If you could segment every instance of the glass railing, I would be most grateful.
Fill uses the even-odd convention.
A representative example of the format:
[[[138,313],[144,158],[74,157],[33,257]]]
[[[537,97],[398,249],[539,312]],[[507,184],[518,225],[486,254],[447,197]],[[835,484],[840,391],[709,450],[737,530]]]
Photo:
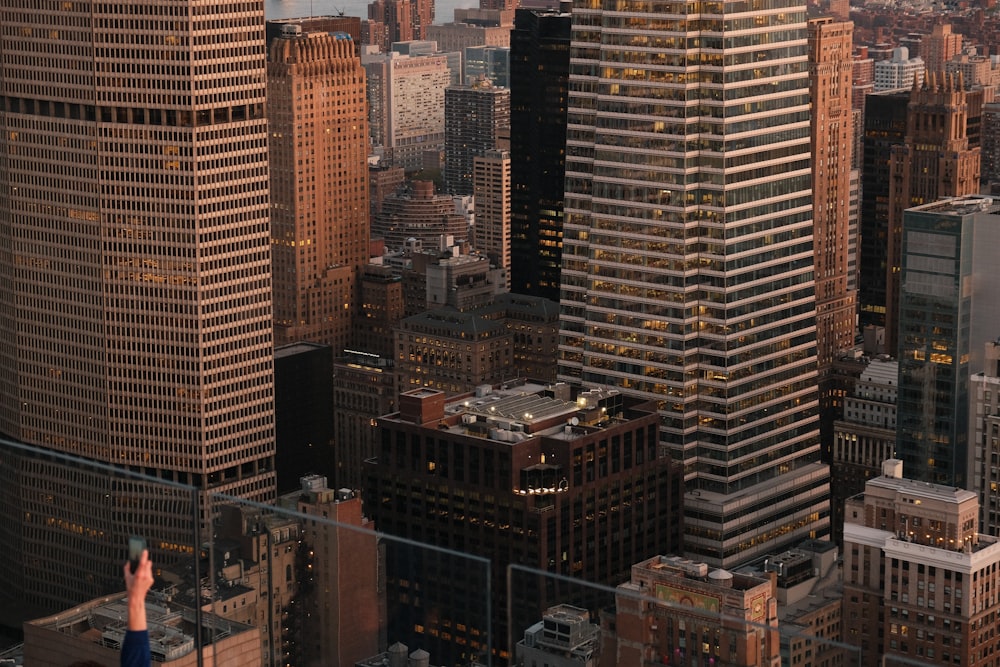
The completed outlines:
[[[503,544],[468,544],[465,549],[436,547],[430,541],[456,546],[457,535],[418,535],[405,539],[388,533],[408,533],[405,526],[375,526],[366,517],[361,497],[352,490],[326,488],[321,477],[304,478],[301,490],[283,495],[276,505],[263,505],[46,450],[0,440],[0,541],[7,551],[0,561],[0,604],[4,625],[2,664],[68,665],[81,659],[114,666],[127,626],[123,573],[129,536],[140,535],[148,542],[158,582],[147,598],[147,617],[154,663],[183,659],[187,664],[400,666],[544,664],[548,653],[585,665],[662,665],[701,667],[732,665],[871,665],[859,648],[839,639],[843,625],[835,575],[826,594],[810,594],[790,605],[773,604],[770,581],[752,572],[697,570],[701,565],[662,555],[607,575],[616,585],[601,585],[507,561],[524,559]],[[931,656],[920,662],[888,657],[880,664],[898,666],[940,663]]]

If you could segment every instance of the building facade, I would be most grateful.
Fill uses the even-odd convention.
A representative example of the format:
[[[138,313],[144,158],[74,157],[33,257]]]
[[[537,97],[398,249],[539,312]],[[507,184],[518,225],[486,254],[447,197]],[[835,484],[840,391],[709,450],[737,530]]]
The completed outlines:
[[[810,89],[812,104],[811,131],[811,150],[816,159],[812,173],[817,349],[821,443],[823,453],[828,454],[832,446],[832,426],[841,405],[841,397],[833,366],[835,359],[855,344],[857,293],[851,271],[856,268],[856,235],[852,235],[853,194],[852,175],[854,114],[851,103],[852,49],[853,24],[823,17],[809,19]]]
[[[975,451],[969,447],[970,376],[975,369],[982,369],[985,344],[1000,332],[1000,301],[993,287],[998,275],[992,245],[1000,242],[1000,209],[991,198],[979,196],[944,200],[906,210],[904,215],[902,244],[903,252],[899,322],[899,388],[897,430],[897,454],[913,479],[970,489],[970,469]]]
[[[889,170],[890,174],[887,265],[886,274],[886,341],[888,353],[902,359],[899,328],[903,219],[905,209],[931,204],[937,200],[977,193],[979,189],[980,165],[980,149],[970,144],[967,134],[969,111],[966,92],[961,88],[957,77],[931,74],[927,84],[913,86],[907,111],[907,130],[904,142],[892,148]]]
[[[494,661],[510,661],[514,646],[507,646],[508,626],[518,631],[530,627],[549,606],[558,602],[593,610],[612,602],[600,588],[578,586],[543,574],[554,573],[608,586],[627,578],[630,566],[679,541],[680,480],[673,462],[660,451],[656,405],[614,391],[579,391],[562,383],[554,385],[511,383],[506,388],[483,386],[473,392],[446,397],[444,392],[423,387],[400,394],[399,412],[380,418],[381,440],[378,456],[370,462],[365,505],[382,532],[435,546],[433,551],[387,542],[387,586],[391,636],[422,646],[448,664],[494,650]],[[508,563],[530,568],[507,579]],[[508,590],[512,597],[513,627],[507,621]],[[489,559],[491,580],[481,562],[470,558]],[[492,613],[492,632],[487,634],[487,613]]]
[[[488,256],[492,265],[504,272],[504,290],[510,289],[511,256],[511,159],[510,152],[505,150],[488,150],[483,155],[474,157],[472,178],[475,207],[475,221],[473,239],[474,248]]]
[[[465,241],[469,240],[469,224],[465,216],[457,212],[452,196],[435,193],[435,182],[415,180],[383,199],[381,213],[372,221],[372,237],[383,239],[388,250],[401,251],[414,239],[429,247],[436,247],[443,235]]]
[[[660,402],[664,440],[687,473],[685,554],[725,568],[789,543],[829,533],[828,468],[820,462],[811,173],[808,47],[805,3],[781,0],[764,14],[727,5],[706,5],[698,20],[713,28],[684,34],[684,21],[694,20],[683,3],[638,5],[624,27],[621,15],[586,0],[573,5],[562,265],[560,379],[589,385],[617,387]],[[694,94],[702,100],[696,109],[686,102]]]
[[[511,240],[512,255],[511,290],[559,301],[563,223],[563,200],[565,185],[566,120],[569,68],[570,12],[518,9],[511,37],[511,174],[512,181]]]
[[[876,61],[874,65],[874,91],[881,91],[906,89],[923,84],[926,71],[925,64],[921,58],[917,57],[910,58],[908,47],[901,46],[894,49],[890,59]]]
[[[844,504],[848,498],[863,492],[865,481],[880,474],[882,462],[896,455],[896,404],[898,389],[898,363],[893,360],[871,360],[844,401],[842,414],[833,424],[833,445],[831,461],[831,498],[835,541],[840,544],[844,519]]]
[[[369,115],[372,131],[371,141],[374,147],[381,147],[388,164],[402,167],[408,172],[419,170],[423,166],[424,152],[430,150],[440,150],[444,142],[444,90],[451,82],[452,75],[447,55],[408,56],[393,52],[381,54],[366,51],[362,58],[368,81]]]
[[[993,592],[1000,583],[1000,543],[996,537],[977,533],[979,508],[975,492],[903,478],[903,463],[893,458],[884,464],[883,474],[866,482],[865,492],[848,502],[844,536],[844,603],[843,622],[845,642],[860,648],[860,664],[865,667],[922,662],[977,667],[993,663],[1000,639],[994,628],[999,605]]]
[[[374,525],[362,510],[361,498],[349,489],[329,489],[326,477],[311,475],[302,478],[300,491],[281,497],[280,506],[314,518],[302,522],[299,588],[295,610],[299,631],[293,638],[299,645],[300,664],[347,667],[376,653],[386,642],[384,593],[380,576],[383,566]]]
[[[630,580],[618,586],[614,616],[614,633],[605,631],[605,645],[602,649],[602,666],[641,667],[653,664],[677,666],[722,664],[743,667],[778,667],[781,663],[776,587],[770,578],[734,573],[675,556],[659,555],[633,565]]]
[[[269,502],[275,496],[271,286],[263,2],[251,0],[238,8],[185,1],[128,5],[76,2],[48,11],[42,1],[0,6],[0,127],[0,248],[0,336],[0,435],[31,445],[121,467],[204,490]],[[0,589],[56,609],[91,598],[94,588],[121,584],[120,553],[130,531],[145,531],[160,562],[167,553],[193,555],[193,526],[168,509],[139,514],[108,509],[109,497],[145,498],[149,487],[120,481],[92,481],[84,471],[51,485],[69,470],[46,472],[46,461],[10,458],[5,474],[3,507],[15,513],[3,522],[3,541],[11,555]]]
[[[468,195],[474,192],[473,166],[474,159],[500,147],[501,136],[509,133],[510,113],[510,90],[492,85],[488,80],[469,86],[449,86],[445,91],[445,141],[444,190],[451,195]]]
[[[985,346],[983,370],[970,376],[970,384],[969,441],[973,454],[971,458],[972,465],[969,477],[969,488],[978,493],[981,513],[979,532],[991,535],[1000,535],[1000,496],[997,492],[1000,488],[1000,342],[990,341]]]
[[[863,328],[871,325],[882,327],[886,326],[887,275],[889,251],[889,212],[890,166],[893,147],[903,143],[907,132],[908,90],[870,94],[865,97],[862,179],[864,184],[861,201],[860,238],[859,325]],[[888,352],[895,357],[896,349]]]
[[[352,323],[359,310],[359,270],[369,260],[368,139],[365,74],[351,38],[343,33],[312,33],[300,31],[272,40],[268,64],[269,164],[272,200],[271,231],[272,239],[274,326],[277,345],[304,340],[330,345],[337,355],[352,343]],[[285,31],[297,26],[285,23]]]

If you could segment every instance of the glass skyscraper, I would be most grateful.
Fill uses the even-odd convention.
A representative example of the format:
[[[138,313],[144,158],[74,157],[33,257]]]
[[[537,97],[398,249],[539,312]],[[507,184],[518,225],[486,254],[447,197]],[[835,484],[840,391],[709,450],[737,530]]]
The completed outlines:
[[[573,6],[562,283],[561,378],[594,386],[614,386],[659,400],[664,447],[684,466],[686,551],[692,557],[725,567],[829,531],[828,472],[819,455],[806,6],[797,0],[743,0],[723,2],[668,0],[577,0]]]

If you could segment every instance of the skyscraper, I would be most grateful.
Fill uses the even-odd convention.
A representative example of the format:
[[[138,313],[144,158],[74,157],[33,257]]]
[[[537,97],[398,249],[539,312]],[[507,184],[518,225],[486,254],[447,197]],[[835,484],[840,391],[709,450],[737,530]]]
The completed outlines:
[[[563,203],[565,172],[566,124],[570,35],[570,12],[517,9],[511,39],[511,154],[512,202],[511,207],[512,291],[544,297],[554,301],[559,300],[563,221]]]
[[[913,86],[907,110],[907,128],[904,142],[892,148],[889,168],[888,213],[888,247],[886,278],[886,345],[888,354],[899,355],[899,305],[901,282],[902,241],[904,209],[933,203],[939,199],[977,193],[979,188],[980,160],[980,147],[971,147],[967,134],[969,107],[959,76],[930,73],[928,83]],[[904,456],[904,463],[911,464]],[[909,474],[916,474],[910,467]]]
[[[578,0],[573,7],[562,278],[560,378],[589,385],[618,387],[659,401],[663,441],[685,472],[685,550],[691,557],[724,568],[829,530],[828,468],[819,461],[808,66],[805,4],[792,0],[779,0],[760,12],[741,2],[706,4],[694,15],[686,2],[620,3],[611,10],[589,0]]]
[[[445,125],[445,154],[444,183],[445,191],[449,194],[465,195],[473,193],[473,165],[475,157],[485,155],[487,151],[504,147],[499,144],[502,134],[509,132],[510,114],[510,90],[493,86],[488,80],[471,86],[450,86],[445,89],[444,99]]]
[[[857,266],[851,261],[858,251],[851,233],[853,126],[854,115],[851,103],[852,47],[853,24],[822,17],[809,20],[810,83],[812,104],[811,149],[815,160],[812,172],[817,343],[822,445],[825,454],[832,449],[833,422],[838,416],[840,389],[833,371],[833,364],[839,353],[854,345],[856,325],[856,290],[852,284],[850,271]]]
[[[345,33],[313,32],[285,23],[285,34],[271,42],[268,66],[268,113],[271,135],[269,146],[271,184],[275,341],[281,345],[303,340],[331,345],[335,357],[351,344],[353,319],[358,314],[360,298],[359,273],[369,258],[369,208],[368,135],[365,73],[351,38]]]
[[[55,5],[40,0],[0,6],[0,161],[0,378],[0,434],[13,439],[208,490],[269,502],[275,496],[271,287],[263,1],[209,5],[188,0],[118,4],[83,0]],[[2,543],[24,564],[18,580],[0,582],[3,591],[58,605],[121,578],[120,557],[127,530],[148,530],[154,552],[193,553],[192,522],[165,500],[158,506],[139,487],[83,473],[47,482],[44,461],[24,465],[25,479],[11,472],[21,463],[5,459],[4,489],[23,511],[3,522]],[[7,485],[13,480],[27,484],[20,496]],[[71,511],[77,516],[70,532],[63,518]]]
[[[969,422],[970,374],[983,369],[985,343],[1000,334],[1000,300],[995,287],[1000,277],[994,250],[1000,242],[1000,209],[992,198],[974,196],[948,199],[909,209],[904,213],[899,308],[899,381],[897,430],[897,458],[902,460],[911,479],[973,489],[973,451],[969,447]]]
[[[509,290],[511,263],[510,238],[511,230],[510,218],[511,202],[511,157],[509,151],[501,150],[488,150],[484,155],[475,157],[473,163],[473,187],[475,207],[474,245],[477,250],[486,254],[494,266],[503,270],[506,290]]]
[[[862,176],[863,188],[861,205],[860,236],[859,324],[863,327],[870,325],[884,327],[886,323],[886,291],[888,255],[889,221],[890,159],[893,147],[903,142],[906,134],[909,93],[905,91],[891,91],[865,95],[865,101]],[[897,350],[881,350],[895,356]]]

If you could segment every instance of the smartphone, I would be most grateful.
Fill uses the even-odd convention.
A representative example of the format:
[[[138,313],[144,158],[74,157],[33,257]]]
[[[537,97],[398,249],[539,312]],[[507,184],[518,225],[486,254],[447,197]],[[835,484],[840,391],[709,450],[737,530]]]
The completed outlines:
[[[136,536],[131,536],[129,540],[129,557],[130,571],[134,574],[138,566],[142,553],[147,547],[146,541],[142,537]]]

